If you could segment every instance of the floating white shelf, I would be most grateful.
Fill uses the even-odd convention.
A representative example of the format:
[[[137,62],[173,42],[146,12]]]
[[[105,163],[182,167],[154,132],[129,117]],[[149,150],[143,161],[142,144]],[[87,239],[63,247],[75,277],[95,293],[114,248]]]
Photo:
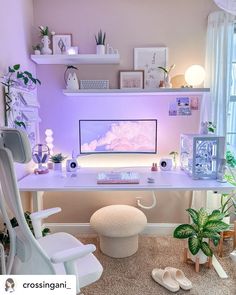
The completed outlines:
[[[107,95],[111,96],[126,95],[132,96],[133,95],[137,96],[138,95],[198,95],[209,92],[211,90],[208,88],[160,88],[158,89],[143,89],[139,90],[131,89],[127,90],[121,89],[85,89],[74,91],[69,90],[65,89],[63,91],[64,95],[69,96],[102,96]]]
[[[68,55],[64,54],[66,55],[31,55],[31,59],[37,64],[67,64],[65,65],[72,64],[119,64],[120,62],[120,55],[118,54],[106,54],[102,55],[92,54],[86,54]]]

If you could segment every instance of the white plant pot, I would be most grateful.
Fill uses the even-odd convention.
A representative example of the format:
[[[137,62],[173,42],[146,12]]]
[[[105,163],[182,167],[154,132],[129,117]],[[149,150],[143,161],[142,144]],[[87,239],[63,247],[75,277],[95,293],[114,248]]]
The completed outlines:
[[[166,75],[164,83],[166,89],[167,88],[172,88],[171,77],[168,75]]]
[[[36,55],[40,55],[41,54],[40,50],[35,50],[34,53]]]
[[[43,45],[41,52],[44,56],[45,55],[52,54],[52,50],[50,49],[49,45],[51,42],[48,36],[45,35],[45,37],[44,35],[41,41]]]
[[[199,258],[199,264],[203,264],[207,262],[208,258],[202,251],[201,248],[196,255],[193,255],[189,250],[189,255],[192,261],[195,262],[196,262],[196,259]]]
[[[62,170],[62,163],[54,163],[53,165],[54,171],[61,172]]]
[[[104,55],[105,53],[105,46],[103,45],[97,45],[96,48],[96,54],[100,55]]]

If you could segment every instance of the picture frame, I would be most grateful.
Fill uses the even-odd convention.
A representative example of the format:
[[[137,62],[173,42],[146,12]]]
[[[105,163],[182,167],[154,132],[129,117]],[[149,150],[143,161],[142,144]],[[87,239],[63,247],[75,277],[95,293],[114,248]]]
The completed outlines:
[[[144,88],[155,89],[155,88],[159,88],[160,81],[164,80],[164,71],[158,68],[162,67],[166,68],[167,64],[168,47],[151,47],[149,48],[134,48],[134,69],[137,70],[144,70]]]
[[[52,46],[53,54],[66,54],[67,49],[72,46],[72,34],[57,34],[52,36]]]
[[[119,73],[119,85],[120,89],[133,89],[140,90],[144,88],[144,70],[120,70]]]

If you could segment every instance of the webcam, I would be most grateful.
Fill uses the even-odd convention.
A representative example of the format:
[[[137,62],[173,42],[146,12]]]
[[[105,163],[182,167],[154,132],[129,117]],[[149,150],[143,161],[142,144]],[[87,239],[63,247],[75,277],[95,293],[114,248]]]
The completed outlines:
[[[78,164],[76,160],[74,159],[68,159],[66,163],[66,168],[67,172],[73,172],[77,171],[78,167]]]
[[[171,170],[172,166],[172,159],[165,158],[167,159],[161,159],[159,165],[160,165],[160,169],[163,171],[167,171]]]

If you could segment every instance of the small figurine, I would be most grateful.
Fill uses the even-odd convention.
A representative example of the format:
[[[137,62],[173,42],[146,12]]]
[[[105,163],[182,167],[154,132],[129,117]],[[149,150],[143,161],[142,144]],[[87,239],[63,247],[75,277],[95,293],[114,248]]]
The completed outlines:
[[[157,164],[158,163],[153,163],[151,169],[151,171],[158,171]]]

